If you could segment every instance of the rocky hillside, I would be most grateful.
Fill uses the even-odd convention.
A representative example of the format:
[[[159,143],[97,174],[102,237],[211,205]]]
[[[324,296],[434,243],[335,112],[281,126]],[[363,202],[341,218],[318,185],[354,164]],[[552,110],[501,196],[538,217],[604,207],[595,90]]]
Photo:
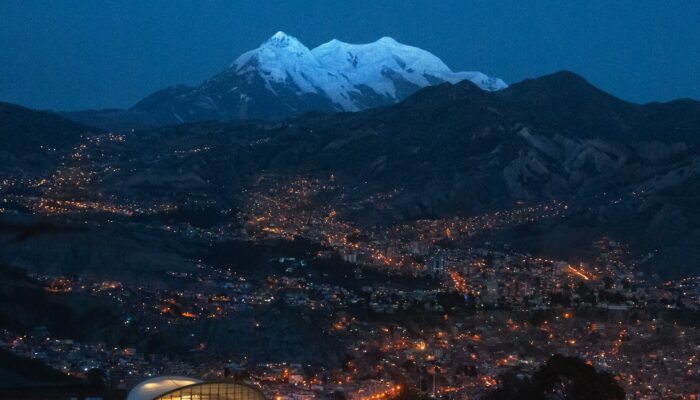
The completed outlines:
[[[603,234],[612,234],[633,244],[638,252],[655,252],[648,268],[666,275],[700,270],[700,212],[696,205],[700,168],[700,103],[687,100],[642,105],[625,102],[596,88],[574,73],[563,72],[518,83],[500,91],[485,91],[469,81],[427,87],[396,105],[353,113],[311,114],[281,122],[201,123],[128,133],[120,140],[100,143],[89,156],[64,161],[66,166],[94,172],[88,185],[80,185],[79,197],[94,200],[108,198],[123,202],[163,202],[177,204],[208,204],[217,210],[235,210],[261,174],[273,174],[291,179],[296,176],[334,177],[340,188],[335,198],[323,200],[340,206],[383,194],[381,209],[369,201],[361,213],[347,211],[346,218],[357,218],[369,224],[387,224],[419,218],[476,214],[557,199],[571,205],[573,214],[551,226],[534,226],[528,238],[513,236],[511,242],[527,243],[530,248],[552,252],[573,252]],[[64,188],[61,196],[73,195]]]

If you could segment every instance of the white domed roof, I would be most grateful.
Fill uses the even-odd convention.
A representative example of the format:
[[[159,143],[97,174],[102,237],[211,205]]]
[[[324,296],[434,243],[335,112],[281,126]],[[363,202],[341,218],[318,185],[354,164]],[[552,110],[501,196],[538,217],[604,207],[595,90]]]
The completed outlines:
[[[151,400],[161,395],[179,388],[203,382],[202,380],[187,377],[177,376],[161,376],[144,381],[135,386],[128,394],[127,400]]]

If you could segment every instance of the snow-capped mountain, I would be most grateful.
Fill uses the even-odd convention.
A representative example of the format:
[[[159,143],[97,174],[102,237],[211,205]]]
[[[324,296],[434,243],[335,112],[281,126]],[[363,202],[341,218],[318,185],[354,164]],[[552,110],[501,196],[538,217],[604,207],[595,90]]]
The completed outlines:
[[[334,39],[313,49],[308,48],[295,38],[283,32],[277,32],[260,46],[241,55],[227,69],[196,87],[174,86],[155,93],[139,102],[123,115],[113,110],[99,114],[73,113],[74,118],[100,127],[111,128],[115,120],[153,126],[208,120],[275,119],[286,118],[310,111],[332,112],[341,111],[357,111],[399,102],[423,87],[447,82],[454,83],[467,79],[484,90],[491,91],[502,89],[507,86],[501,79],[493,78],[479,72],[454,72],[437,57],[429,52],[418,48],[401,44],[391,38],[385,37],[369,44],[349,44]]]
[[[401,44],[389,37],[384,37],[372,43],[364,44],[348,44],[335,39],[310,50],[295,38],[282,32],[278,32],[258,48],[243,54],[231,66],[236,74],[257,73],[268,83],[268,90],[274,91],[273,84],[291,84],[304,93],[324,94],[330,98],[335,108],[344,111],[357,111],[368,107],[363,101],[363,93],[368,89],[390,102],[400,101],[414,89],[445,82],[455,83],[467,79],[485,90],[505,89],[506,85],[501,79],[491,78],[479,72],[453,72],[437,57],[422,49]]]

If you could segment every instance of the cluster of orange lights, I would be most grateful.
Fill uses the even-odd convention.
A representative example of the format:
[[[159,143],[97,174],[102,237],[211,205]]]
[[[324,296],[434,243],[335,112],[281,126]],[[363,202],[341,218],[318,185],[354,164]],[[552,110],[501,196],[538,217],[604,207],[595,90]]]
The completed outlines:
[[[615,355],[618,353],[623,341],[623,340],[627,333],[626,329],[621,329],[616,339],[613,343],[613,348],[612,346],[611,354]]]
[[[450,270],[449,275],[452,280],[453,284],[455,288],[459,293],[466,294],[468,293],[468,288],[466,280],[457,272],[455,271],[451,271]]]
[[[378,261],[383,263],[388,266],[392,264],[393,262],[392,258],[386,256],[380,252],[376,252],[373,256],[374,259]]]
[[[392,398],[398,395],[401,389],[401,385],[396,385],[384,391],[376,393],[366,396],[358,398],[358,400],[376,400],[387,399]]]
[[[333,323],[333,328],[336,330],[343,330],[345,328],[345,324],[341,321],[340,321]]]
[[[46,291],[54,293],[66,293],[72,291],[72,283],[69,279],[63,278],[57,278],[50,282],[50,284],[45,289]]]
[[[133,212],[130,210],[110,205],[97,202],[87,201],[59,200],[43,198],[37,203],[37,208],[49,214],[63,214],[81,210],[89,210],[129,216],[133,216]]]
[[[498,360],[497,363],[498,366],[504,366],[511,365],[519,360],[517,355],[509,355],[506,357]]]
[[[570,265],[568,267],[568,271],[572,274],[581,278],[586,281],[590,280],[593,278],[590,274],[584,273],[586,272],[581,269],[577,269]]]
[[[492,377],[488,376],[483,376],[481,379],[482,383],[487,387],[492,387],[497,385],[498,383],[496,379]]]

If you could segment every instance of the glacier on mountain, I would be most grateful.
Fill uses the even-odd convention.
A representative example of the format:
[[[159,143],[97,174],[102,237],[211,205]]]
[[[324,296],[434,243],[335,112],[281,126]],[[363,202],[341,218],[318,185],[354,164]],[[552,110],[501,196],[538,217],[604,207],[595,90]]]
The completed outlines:
[[[226,69],[197,86],[192,87],[179,85],[160,90],[141,100],[128,110],[130,118],[137,121],[146,121],[151,127],[211,120],[278,120],[290,118],[309,112],[357,111],[386,106],[399,102],[426,86],[469,80],[484,90],[492,91],[505,88],[506,84],[501,80],[478,72],[454,72],[436,56],[422,49],[401,44],[391,38],[385,37],[368,44],[348,44],[335,39],[310,50],[293,36],[278,32],[258,47],[241,55]]]
[[[263,79],[268,90],[275,93],[275,86],[292,84],[298,88],[299,94],[308,93],[321,94],[329,97],[338,111],[357,111],[365,108],[360,100],[367,89],[394,102],[402,100],[398,86],[403,83],[420,88],[445,82],[455,83],[466,79],[478,85],[481,89],[491,91],[503,89],[508,86],[500,79],[490,77],[480,72],[454,72],[437,57],[429,52],[418,48],[402,44],[389,37],[384,37],[374,42],[365,44],[350,44],[334,39],[311,50],[294,37],[279,31],[259,47],[243,54],[232,63],[231,69],[236,75],[257,74]]]

